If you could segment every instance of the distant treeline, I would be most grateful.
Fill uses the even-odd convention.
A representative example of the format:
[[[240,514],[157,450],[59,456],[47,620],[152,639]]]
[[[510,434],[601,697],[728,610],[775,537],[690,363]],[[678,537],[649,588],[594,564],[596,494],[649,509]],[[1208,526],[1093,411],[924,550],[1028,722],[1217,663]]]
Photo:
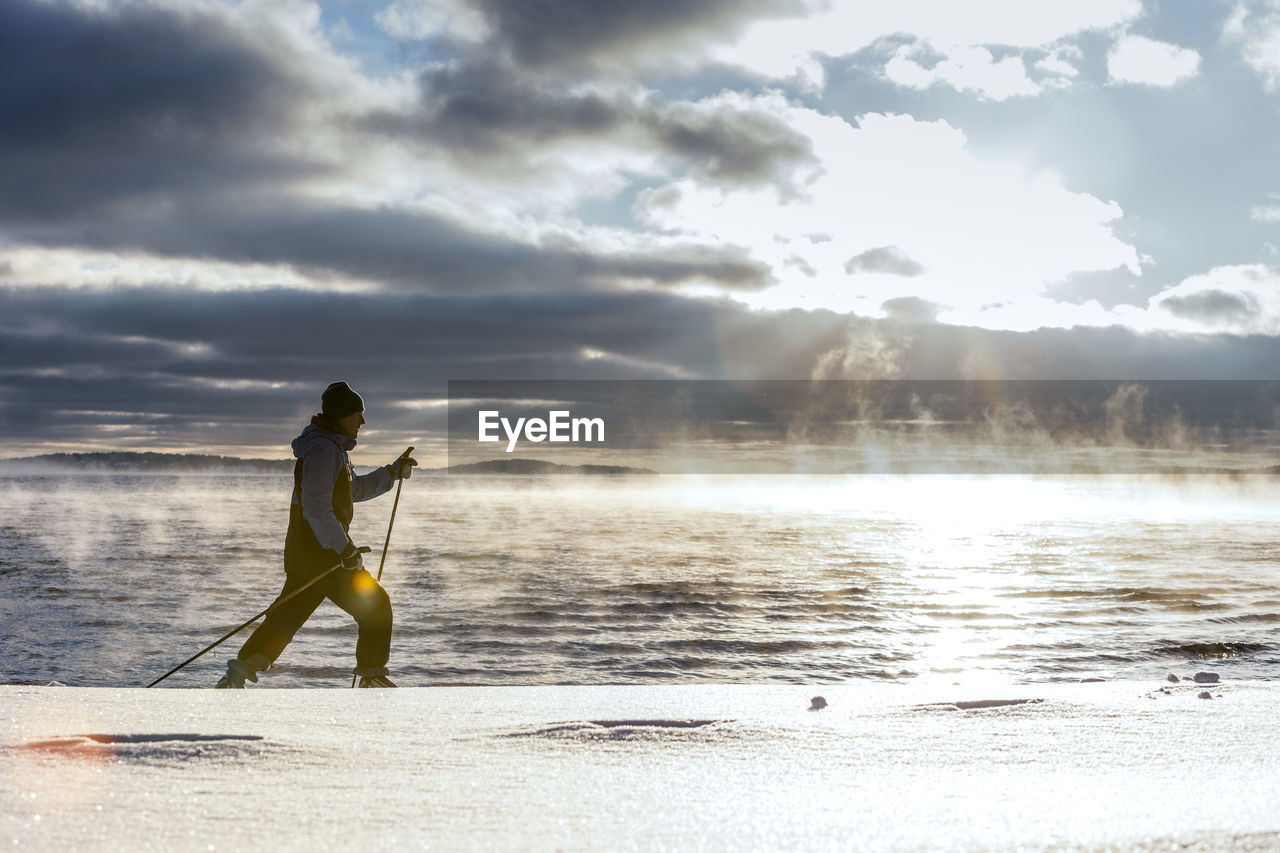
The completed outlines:
[[[588,464],[570,466],[538,460],[517,458],[511,459],[489,460],[452,466],[441,469],[428,469],[427,473],[440,473],[472,475],[602,475],[609,476],[632,475],[654,475],[658,472],[649,469],[621,466]]]
[[[247,459],[228,456],[115,451],[110,452],[60,453],[0,460],[0,465],[11,468],[46,468],[89,471],[102,470],[149,472],[192,472],[231,471],[265,473],[287,473],[292,470],[293,460]]]

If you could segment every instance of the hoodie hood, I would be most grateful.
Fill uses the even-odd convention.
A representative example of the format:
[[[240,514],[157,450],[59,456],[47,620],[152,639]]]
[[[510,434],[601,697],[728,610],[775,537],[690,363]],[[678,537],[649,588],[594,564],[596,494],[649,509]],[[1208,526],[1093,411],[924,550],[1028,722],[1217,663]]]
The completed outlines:
[[[312,422],[292,441],[291,445],[295,458],[302,458],[308,448],[316,442],[323,441],[335,444],[343,450],[348,452],[354,448],[357,443],[356,439],[329,429],[317,423],[317,418],[313,418]]]

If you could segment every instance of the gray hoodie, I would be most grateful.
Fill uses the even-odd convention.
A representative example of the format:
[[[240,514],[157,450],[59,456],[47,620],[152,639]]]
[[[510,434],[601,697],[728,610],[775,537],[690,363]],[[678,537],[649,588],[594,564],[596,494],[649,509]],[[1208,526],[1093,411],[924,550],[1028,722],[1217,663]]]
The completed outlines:
[[[335,483],[344,468],[352,473],[352,499],[357,502],[369,500],[389,491],[395,481],[387,467],[380,467],[365,475],[356,476],[348,454],[358,443],[353,438],[324,428],[313,422],[307,426],[291,444],[295,458],[304,459],[300,495],[295,495],[294,503],[301,499],[302,513],[322,547],[341,554],[349,538],[333,512],[332,502]]]

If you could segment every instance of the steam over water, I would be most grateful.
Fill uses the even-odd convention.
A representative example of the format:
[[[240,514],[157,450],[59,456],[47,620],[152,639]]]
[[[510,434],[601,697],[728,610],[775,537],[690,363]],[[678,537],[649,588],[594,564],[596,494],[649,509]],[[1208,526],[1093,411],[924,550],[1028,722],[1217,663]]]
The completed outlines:
[[[1226,677],[1271,679],[1280,673],[1280,485],[1270,480],[918,477],[654,477],[609,479],[415,478],[405,485],[383,578],[397,614],[392,673],[403,684],[803,683],[926,680],[1075,681],[1085,677],[1148,678],[1214,668]],[[269,604],[283,580],[280,559],[290,486],[288,477],[105,475],[0,478],[0,680],[11,683],[131,686],[147,683]],[[349,683],[356,631],[348,616],[326,602],[262,682],[271,686],[337,687]],[[248,632],[166,681],[173,686],[211,685]],[[358,505],[353,539],[380,549],[393,498]]]

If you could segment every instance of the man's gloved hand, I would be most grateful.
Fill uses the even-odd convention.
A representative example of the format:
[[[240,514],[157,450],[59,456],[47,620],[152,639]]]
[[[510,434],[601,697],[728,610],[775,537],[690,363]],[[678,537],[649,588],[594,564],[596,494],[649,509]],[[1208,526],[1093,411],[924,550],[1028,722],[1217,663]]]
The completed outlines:
[[[352,542],[348,541],[347,546],[341,554],[341,564],[342,568],[350,570],[357,570],[363,568],[362,552],[368,552],[368,548],[362,549],[355,546]]]
[[[394,479],[407,479],[411,477],[412,468],[418,465],[417,461],[410,456],[414,448],[411,445],[403,454],[391,463],[385,466]]]

